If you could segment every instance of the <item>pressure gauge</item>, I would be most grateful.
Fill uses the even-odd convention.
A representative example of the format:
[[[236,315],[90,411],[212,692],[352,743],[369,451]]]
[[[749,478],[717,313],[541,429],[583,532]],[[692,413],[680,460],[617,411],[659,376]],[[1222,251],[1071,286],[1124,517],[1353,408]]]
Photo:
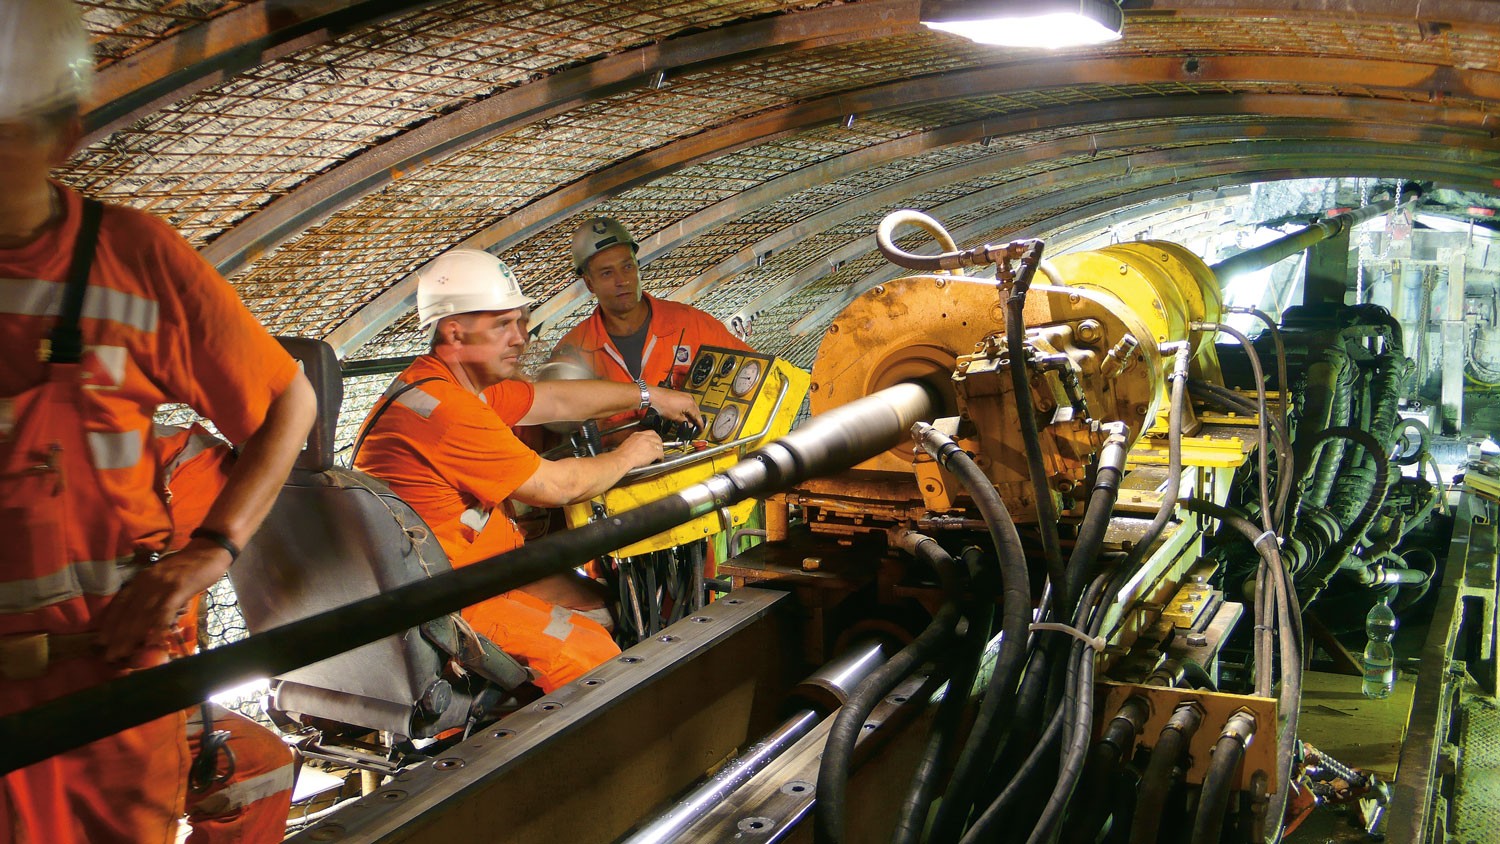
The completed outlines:
[[[699,387],[709,378],[713,371],[714,360],[714,356],[710,354],[702,354],[694,365],[690,375],[690,383],[692,387]]]
[[[726,355],[720,364],[716,377],[721,379],[727,377],[734,372],[735,366],[737,362],[737,358],[732,355]]]
[[[740,410],[738,406],[731,404],[726,404],[717,415],[711,425],[711,438],[716,441],[724,441],[732,437],[738,426],[740,419]]]
[[[749,359],[739,370],[731,386],[731,393],[738,397],[744,397],[755,387],[759,379],[761,371],[761,365],[759,361]]]

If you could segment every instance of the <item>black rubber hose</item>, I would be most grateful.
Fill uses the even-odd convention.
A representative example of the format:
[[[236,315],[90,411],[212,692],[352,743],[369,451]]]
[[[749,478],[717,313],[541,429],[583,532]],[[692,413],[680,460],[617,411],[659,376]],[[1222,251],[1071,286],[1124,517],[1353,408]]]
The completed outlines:
[[[1344,442],[1338,441],[1330,444],[1319,454],[1310,442],[1306,452],[1310,459],[1316,454],[1316,461],[1301,473],[1305,480],[1310,473],[1311,481],[1303,498],[1317,507],[1326,507],[1343,456]],[[1324,430],[1347,427],[1351,420],[1354,386],[1358,377],[1358,367],[1353,364],[1342,351],[1338,351],[1336,357],[1342,359],[1343,365],[1339,370],[1334,392],[1328,426]],[[1322,432],[1311,432],[1313,441]],[[1337,350],[1325,350],[1325,355],[1330,355]]]
[[[1262,525],[1267,531],[1274,528],[1276,515],[1272,509],[1269,488],[1269,472],[1267,450],[1264,445],[1270,438],[1271,425],[1266,411],[1265,382],[1263,369],[1253,343],[1245,334],[1226,324],[1204,326],[1229,335],[1241,344],[1251,365],[1257,394],[1257,409],[1262,447],[1257,449],[1259,468],[1259,485]]]
[[[981,587],[973,589],[977,594],[969,602],[965,613],[968,623],[956,660],[957,668],[949,677],[947,690],[937,712],[923,755],[917,766],[892,837],[893,844],[913,844],[919,840],[934,800],[942,783],[942,770],[950,763],[955,741],[959,737],[964,713],[969,707],[969,699],[989,637],[995,606],[994,595]],[[981,553],[978,548],[969,548],[962,554],[968,569],[974,571]],[[981,576],[975,586],[979,587],[983,580]]]
[[[1278,546],[1267,533],[1260,533],[1253,523],[1228,508],[1203,499],[1185,499],[1180,503],[1189,510],[1210,516],[1241,533],[1261,555],[1267,565],[1276,603],[1282,686],[1278,701],[1278,709],[1282,722],[1278,735],[1278,790],[1271,795],[1271,804],[1266,816],[1279,825],[1284,817],[1289,791],[1292,767],[1295,760],[1297,726],[1300,720],[1302,656],[1305,646],[1300,606],[1292,584],[1291,574],[1282,563]],[[1267,836],[1271,841],[1280,836]]]
[[[1329,551],[1311,565],[1304,578],[1310,588],[1308,600],[1316,596],[1341,566],[1349,550],[1360,541],[1374,520],[1384,502],[1389,480],[1389,461],[1381,444],[1368,432],[1350,428],[1330,428],[1320,433],[1312,442],[1313,447],[1324,440],[1336,438],[1353,442],[1365,448],[1367,453],[1374,456],[1376,465],[1374,482],[1361,510],[1353,522]]]
[[[957,563],[934,539],[918,535],[914,540],[913,553],[933,567],[942,582],[945,601],[924,630],[910,643],[860,683],[834,717],[820,763],[814,814],[815,841],[821,844],[839,844],[845,840],[847,811],[846,800],[854,747],[864,723],[875,706],[896,686],[939,652],[953,639],[960,616],[959,604],[962,588]]]
[[[1082,587],[1093,575],[1118,496],[1127,451],[1124,436],[1111,433],[1101,449],[1094,473],[1095,479],[1092,493],[1084,511],[1075,543],[1066,568],[1060,599],[1057,604],[1059,617],[1070,617],[1076,605],[1077,597]]]
[[[1277,460],[1277,478],[1273,518],[1279,530],[1284,528],[1287,516],[1287,510],[1295,480],[1295,461],[1287,431],[1275,416],[1270,416],[1271,437],[1275,444]],[[1256,406],[1233,391],[1218,385],[1194,380],[1189,380],[1190,391],[1225,409],[1252,415],[1260,413]]]
[[[1023,792],[1024,788],[1036,775],[1046,757],[1062,736],[1064,724],[1068,719],[1067,706],[1060,706],[1053,713],[1043,734],[1005,788],[960,840],[960,844],[975,844],[992,841],[997,833],[995,825],[1007,812]],[[931,841],[950,841],[954,839],[941,837],[935,829]]]
[[[1009,294],[1006,307],[1007,352],[1021,436],[1036,504],[1041,538],[1049,576],[1054,584],[1064,583],[1064,573],[1056,522],[1057,518],[1032,400],[1025,342],[1024,306],[1027,293],[1042,259],[1043,245],[1041,241],[1032,241],[1020,259],[1017,273]]]
[[[1157,842],[1162,818],[1168,797],[1175,783],[1174,772],[1185,754],[1203,716],[1196,704],[1182,704],[1176,709],[1166,725],[1159,734],[1142,780],[1130,837],[1131,844],[1153,844]]]
[[[1112,790],[1112,785],[1121,763],[1129,758],[1142,728],[1149,715],[1149,704],[1143,696],[1132,696],[1125,701],[1106,727],[1099,741],[1094,744],[1079,787],[1080,792],[1092,796],[1069,821],[1063,832],[1062,841],[1066,844],[1094,844],[1105,822],[1110,817],[1113,801],[1105,798]]]
[[[973,499],[989,529],[998,561],[1002,594],[1001,644],[995,667],[968,741],[963,746],[945,797],[939,806],[934,827],[934,840],[955,840],[967,817],[982,775],[988,768],[999,741],[1001,727],[1007,723],[1015,709],[1017,680],[1026,657],[1031,611],[1030,585],[1024,549],[1014,522],[993,485],[971,458],[947,436],[928,425],[918,423],[912,429],[923,449],[951,472]]]
[[[1028,839],[1028,844],[1042,844],[1053,840],[1063,819],[1065,808],[1071,800],[1082,774],[1091,735],[1094,696],[1095,652],[1091,646],[1079,641],[1074,644],[1068,668],[1068,682],[1072,690],[1069,709],[1072,714],[1072,729],[1064,748],[1056,783],[1041,816]]]
[[[1188,348],[1184,344],[1178,347],[1173,371],[1168,377],[1172,380],[1169,414],[1169,470],[1162,499],[1157,512],[1139,539],[1131,549],[1121,569],[1132,572],[1142,563],[1150,549],[1160,536],[1175,510],[1176,498],[1180,494],[1182,473],[1181,443],[1184,420],[1188,357]]]
[[[1245,739],[1239,735],[1226,732],[1215,744],[1207,773],[1201,789],[1190,840],[1191,844],[1216,844],[1220,841],[1229,800],[1231,795],[1234,775],[1244,757]]]
[[[1291,393],[1286,354],[1279,326],[1270,315],[1256,308],[1248,307],[1235,307],[1227,309],[1231,312],[1248,314],[1254,316],[1264,324],[1272,339],[1277,359],[1278,388],[1281,395],[1281,412],[1279,417],[1283,431],[1289,430],[1289,413],[1291,402]]]

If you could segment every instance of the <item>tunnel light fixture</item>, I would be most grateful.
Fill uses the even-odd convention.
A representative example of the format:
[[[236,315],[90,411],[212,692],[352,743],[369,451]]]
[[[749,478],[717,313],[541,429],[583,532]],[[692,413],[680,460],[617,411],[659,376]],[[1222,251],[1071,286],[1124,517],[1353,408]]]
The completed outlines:
[[[949,2],[928,0],[922,6],[921,23],[929,28],[958,35],[982,44],[998,46],[1057,48],[1105,43],[1121,38],[1123,15],[1118,0],[953,0]]]

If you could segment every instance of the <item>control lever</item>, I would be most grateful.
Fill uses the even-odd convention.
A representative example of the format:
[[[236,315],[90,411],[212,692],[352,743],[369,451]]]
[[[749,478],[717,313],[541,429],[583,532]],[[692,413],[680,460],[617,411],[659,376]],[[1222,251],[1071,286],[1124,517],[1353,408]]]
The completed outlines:
[[[699,426],[688,420],[673,421],[665,419],[654,407],[649,407],[640,421],[643,428],[657,432],[665,440],[690,441],[696,439],[702,430]]]

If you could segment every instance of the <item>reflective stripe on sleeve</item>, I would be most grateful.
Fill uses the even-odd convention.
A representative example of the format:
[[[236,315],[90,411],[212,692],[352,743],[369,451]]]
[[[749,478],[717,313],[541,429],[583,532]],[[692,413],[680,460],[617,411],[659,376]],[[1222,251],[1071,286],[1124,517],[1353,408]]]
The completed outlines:
[[[424,418],[429,418],[439,405],[439,400],[423,390],[414,387],[401,393],[394,401],[406,407]]]
[[[572,619],[572,611],[563,607],[553,607],[551,614],[551,619],[543,631],[543,634],[561,641],[566,641],[573,629]]]
[[[155,301],[126,292],[92,284],[88,289],[83,305],[82,316],[89,319],[110,321],[149,333],[157,331],[159,306]],[[61,283],[35,279],[13,279],[0,279],[0,313],[46,317],[59,315],[61,308],[61,301],[65,285]]]
[[[144,450],[143,433],[138,431],[114,432],[90,432],[86,435],[94,467],[101,470],[123,469],[133,467],[140,462]]]
[[[37,578],[0,583],[0,613],[15,614],[30,612],[87,595],[100,596],[113,595],[139,571],[132,556],[113,561],[97,561],[73,563],[55,572]]]

